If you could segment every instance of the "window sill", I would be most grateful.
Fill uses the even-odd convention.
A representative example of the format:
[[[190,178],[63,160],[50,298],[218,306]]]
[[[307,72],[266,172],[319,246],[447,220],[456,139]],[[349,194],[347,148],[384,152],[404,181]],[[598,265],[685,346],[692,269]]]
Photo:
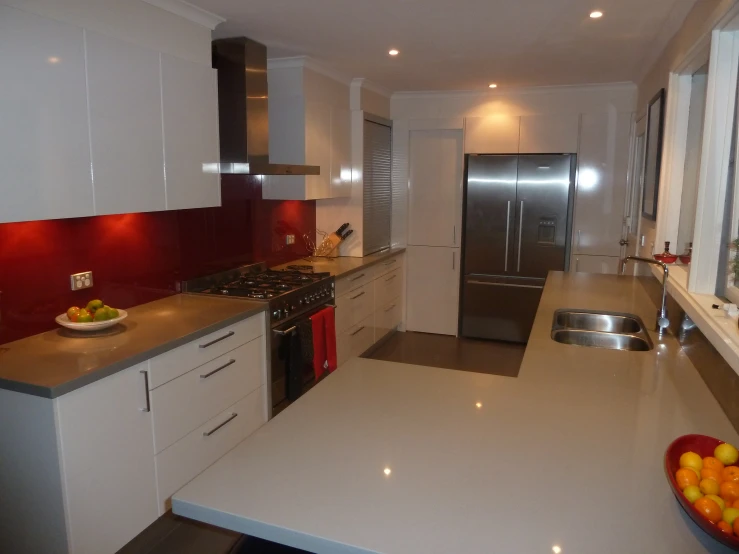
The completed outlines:
[[[712,304],[723,305],[723,301],[715,296],[707,294],[697,294],[689,293],[687,289],[687,279],[688,275],[686,267],[677,265],[669,267],[668,291],[735,372],[739,375],[739,327],[736,320],[725,316],[723,310],[712,309]],[[650,266],[655,277],[661,282],[663,271],[655,266]]]

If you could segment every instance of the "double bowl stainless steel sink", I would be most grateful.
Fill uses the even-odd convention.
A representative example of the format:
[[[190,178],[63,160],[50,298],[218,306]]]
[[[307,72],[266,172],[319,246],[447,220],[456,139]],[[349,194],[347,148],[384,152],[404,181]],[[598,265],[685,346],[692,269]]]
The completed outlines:
[[[641,319],[637,316],[629,314],[590,311],[584,310],[561,309],[555,311],[551,335],[552,340],[565,344],[629,351],[647,351],[652,350],[653,344]]]

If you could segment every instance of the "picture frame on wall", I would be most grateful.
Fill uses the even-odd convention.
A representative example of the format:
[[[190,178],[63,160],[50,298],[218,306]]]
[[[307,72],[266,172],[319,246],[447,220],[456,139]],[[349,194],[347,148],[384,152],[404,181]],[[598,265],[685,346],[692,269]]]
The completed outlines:
[[[642,217],[655,221],[657,217],[657,212],[664,131],[665,101],[665,91],[663,87],[652,99],[648,104],[647,117],[647,126],[645,155]]]

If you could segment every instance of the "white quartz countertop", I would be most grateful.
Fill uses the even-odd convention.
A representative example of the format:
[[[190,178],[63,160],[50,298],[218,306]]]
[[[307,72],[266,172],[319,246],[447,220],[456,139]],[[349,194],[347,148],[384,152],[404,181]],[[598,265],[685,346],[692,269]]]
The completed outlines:
[[[656,310],[636,278],[552,273],[549,277],[518,379],[354,358],[178,492],[173,499],[174,513],[315,553],[458,554],[549,554],[557,545],[563,554],[721,554],[730,552],[696,527],[675,501],[662,470],[664,449],[676,436],[696,431],[736,443],[739,437],[674,338],[669,336],[647,353],[633,353],[562,345],[548,338],[555,308],[599,309],[637,313],[651,329]]]

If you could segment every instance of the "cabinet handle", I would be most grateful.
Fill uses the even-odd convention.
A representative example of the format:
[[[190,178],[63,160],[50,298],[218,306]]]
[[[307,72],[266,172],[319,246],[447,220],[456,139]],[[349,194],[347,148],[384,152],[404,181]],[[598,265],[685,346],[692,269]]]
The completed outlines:
[[[454,225],[453,228],[453,244],[456,245],[456,225]]]
[[[457,269],[456,268],[456,252],[453,251],[452,253],[453,255],[453,270]]]
[[[353,281],[352,282],[357,280],[360,279],[365,276],[365,273],[363,273],[358,276],[354,278],[348,280],[351,281]]]
[[[580,262],[579,258],[576,258],[575,271],[575,272],[579,272],[579,262]]]
[[[577,248],[579,249],[581,245],[581,230],[578,230],[577,233]]]
[[[211,376],[217,373],[235,363],[236,361],[235,359],[231,359],[230,361],[208,373],[199,375],[201,379],[206,379]]]
[[[230,331],[225,335],[212,341],[208,342],[209,343],[199,345],[199,348],[206,348],[213,345],[234,335],[236,333],[232,331]]]
[[[388,282],[396,278],[397,277],[397,273],[396,275],[394,275],[384,281]]]
[[[389,266],[397,262],[397,258],[395,258],[390,261],[384,264],[385,266]]]
[[[353,297],[350,297],[350,300],[353,300],[358,298],[364,295],[365,293],[364,291]]]
[[[145,369],[140,371],[144,376],[145,387],[146,407],[141,409],[142,412],[150,412],[151,410],[150,402],[149,387],[149,378],[148,373]]]
[[[360,332],[365,329],[365,326],[363,326],[354,332],[350,334],[350,336],[354,336]]]
[[[385,308],[384,312],[388,312],[397,306],[395,305],[397,304],[394,304],[392,305],[386,309]]]
[[[225,421],[220,424],[210,431],[206,432],[202,432],[204,437],[209,437],[230,422],[235,419],[238,415],[237,413],[232,413]]]

